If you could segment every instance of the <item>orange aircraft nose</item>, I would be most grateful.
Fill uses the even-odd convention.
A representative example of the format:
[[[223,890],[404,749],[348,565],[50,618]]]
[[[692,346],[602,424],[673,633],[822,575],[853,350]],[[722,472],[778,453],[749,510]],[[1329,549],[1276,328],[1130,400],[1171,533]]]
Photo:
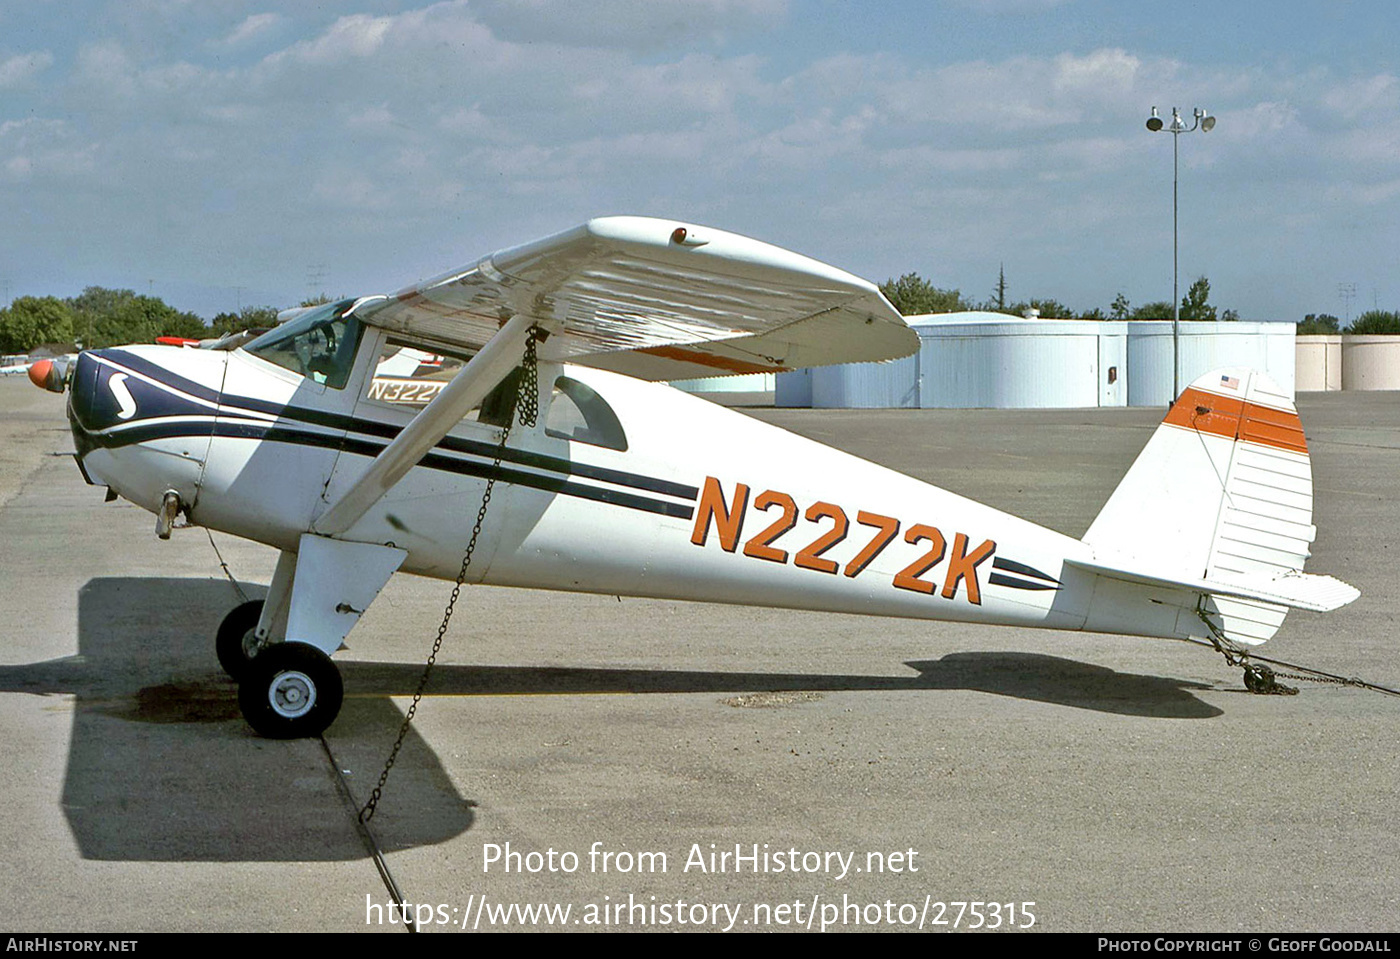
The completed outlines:
[[[32,383],[40,388],[49,389],[48,380],[53,368],[52,360],[42,360],[34,363],[28,368],[28,376]]]

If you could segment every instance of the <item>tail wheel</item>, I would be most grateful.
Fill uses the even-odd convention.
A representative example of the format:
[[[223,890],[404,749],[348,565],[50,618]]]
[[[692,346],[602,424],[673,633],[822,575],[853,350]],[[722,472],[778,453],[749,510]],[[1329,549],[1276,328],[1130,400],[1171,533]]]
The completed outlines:
[[[264,605],[262,599],[241,604],[228,613],[219,626],[216,636],[216,653],[220,664],[228,676],[238,682],[242,679],[260,648],[255,633]]]
[[[327,656],[318,649],[305,643],[288,642],[275,644],[262,649],[250,663],[239,684],[239,704],[245,719],[258,734],[267,738],[289,739],[319,736],[335,720],[343,702],[343,685],[338,669]]]

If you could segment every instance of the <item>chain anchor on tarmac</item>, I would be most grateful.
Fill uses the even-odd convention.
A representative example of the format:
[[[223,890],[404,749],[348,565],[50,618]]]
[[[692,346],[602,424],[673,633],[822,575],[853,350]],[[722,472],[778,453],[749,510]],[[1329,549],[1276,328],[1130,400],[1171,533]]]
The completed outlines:
[[[1285,685],[1277,680],[1277,675],[1274,670],[1264,664],[1252,662],[1247,662],[1243,664],[1244,673],[1243,680],[1246,687],[1251,693],[1263,695],[1296,695],[1299,691],[1297,687]]]
[[[1249,692],[1259,695],[1295,695],[1299,692],[1298,688],[1278,682],[1276,672],[1262,663],[1252,662],[1247,651],[1240,648],[1226,637],[1204,608],[1205,597],[1203,595],[1198,602],[1196,610],[1198,616],[1206,626],[1213,646],[1222,654],[1230,665],[1242,668],[1244,686]]]
[[[539,404],[536,342],[543,334],[536,326],[527,339],[518,378],[516,400],[511,417],[502,430],[476,519],[459,570],[432,647],[411,702],[377,783],[358,817],[360,824],[367,825],[375,814],[389,776],[408,733],[425,690],[448,629],[482,530],[513,423],[517,420],[524,427],[534,427],[537,422]]]

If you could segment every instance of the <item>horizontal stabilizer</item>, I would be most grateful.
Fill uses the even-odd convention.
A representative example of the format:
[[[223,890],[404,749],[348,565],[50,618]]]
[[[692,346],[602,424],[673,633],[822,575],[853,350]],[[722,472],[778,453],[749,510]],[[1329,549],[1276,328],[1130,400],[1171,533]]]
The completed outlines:
[[[1206,579],[1195,579],[1149,573],[1071,559],[1068,564],[1110,578],[1145,585],[1173,588],[1225,597],[1250,600],[1321,612],[1331,611],[1355,600],[1360,594],[1359,590],[1331,576],[1289,571],[1273,576],[1265,574],[1248,574],[1236,576],[1229,582]]]

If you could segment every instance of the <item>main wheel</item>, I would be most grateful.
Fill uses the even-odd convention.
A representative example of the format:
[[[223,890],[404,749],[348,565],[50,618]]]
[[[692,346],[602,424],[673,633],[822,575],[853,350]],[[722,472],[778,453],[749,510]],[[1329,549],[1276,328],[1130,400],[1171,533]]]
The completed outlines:
[[[265,601],[258,600],[243,603],[229,612],[219,626],[216,636],[216,652],[220,665],[229,676],[236,681],[240,681],[260,649],[255,634]]]
[[[267,645],[251,662],[239,685],[239,705],[245,719],[259,735],[269,738],[284,739],[312,737],[320,734],[336,719],[343,700],[343,685],[338,669],[326,655],[312,645],[296,642]]]

